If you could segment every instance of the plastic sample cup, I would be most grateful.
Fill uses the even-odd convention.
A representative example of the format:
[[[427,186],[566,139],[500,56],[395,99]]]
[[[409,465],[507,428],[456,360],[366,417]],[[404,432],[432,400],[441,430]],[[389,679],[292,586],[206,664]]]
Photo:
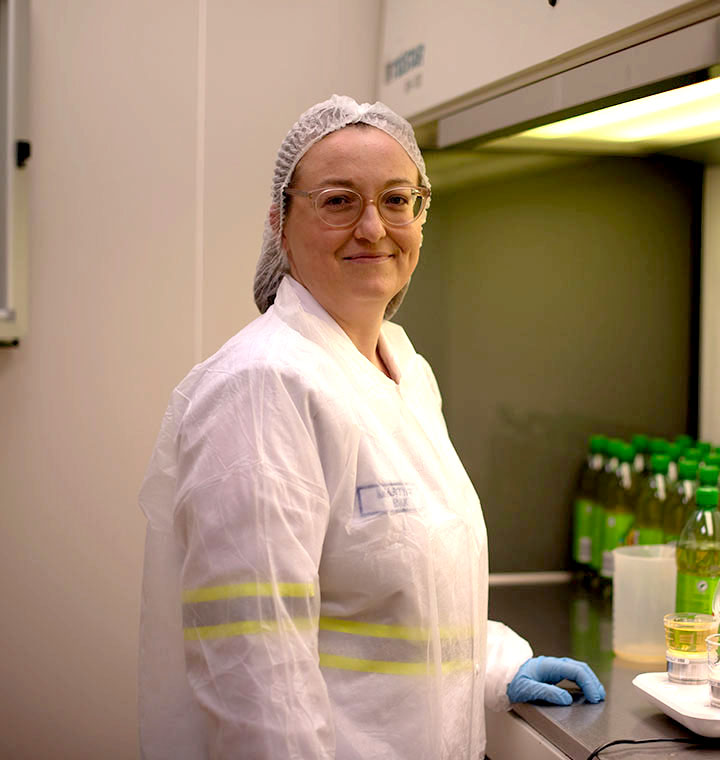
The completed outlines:
[[[708,682],[708,657],[706,639],[718,630],[718,620],[711,615],[699,613],[676,613],[665,615],[664,620],[667,650],[666,655],[668,679],[676,683],[696,684]]]
[[[613,550],[614,575],[613,580],[613,651],[618,657],[639,662],[663,662],[666,654],[666,648],[662,622],[666,612],[675,609],[676,568],[675,547],[663,545],[641,545],[620,547]]]
[[[711,706],[720,708],[720,634],[716,633],[706,638],[708,673],[708,679],[710,687]]]

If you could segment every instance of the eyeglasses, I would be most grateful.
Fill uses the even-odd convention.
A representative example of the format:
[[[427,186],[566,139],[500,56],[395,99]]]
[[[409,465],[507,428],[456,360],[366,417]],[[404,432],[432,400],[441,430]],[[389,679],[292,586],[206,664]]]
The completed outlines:
[[[381,191],[374,200],[367,199],[356,191],[348,188],[328,188],[305,191],[289,187],[284,191],[287,195],[305,197],[310,199],[319,218],[330,227],[343,228],[352,226],[360,219],[365,209],[366,203],[374,204],[383,222],[390,226],[397,227],[409,225],[418,219],[426,207],[431,192],[428,188],[416,186],[398,186]]]

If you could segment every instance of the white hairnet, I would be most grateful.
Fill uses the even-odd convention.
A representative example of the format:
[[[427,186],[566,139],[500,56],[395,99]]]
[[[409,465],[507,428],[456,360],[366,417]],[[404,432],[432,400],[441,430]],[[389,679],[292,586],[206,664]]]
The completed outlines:
[[[412,127],[405,119],[380,102],[358,104],[352,97],[333,95],[330,99],[313,106],[302,114],[283,140],[277,155],[272,185],[271,210],[266,219],[261,254],[257,265],[254,282],[254,299],[261,313],[265,312],[274,301],[277,290],[284,274],[289,273],[289,263],[282,247],[282,232],[285,219],[285,204],[284,191],[289,186],[295,167],[310,147],[327,135],[349,125],[363,123],[381,129],[395,139],[405,150],[417,167],[421,178],[421,184],[430,188],[424,161],[416,141]],[[385,312],[385,318],[389,319],[399,307],[407,288],[407,284],[389,303]]]

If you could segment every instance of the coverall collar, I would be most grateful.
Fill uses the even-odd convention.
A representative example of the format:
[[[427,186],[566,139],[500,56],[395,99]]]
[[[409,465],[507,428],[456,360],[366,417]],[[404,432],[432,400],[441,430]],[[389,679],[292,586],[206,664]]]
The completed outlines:
[[[307,289],[290,275],[286,274],[278,289],[275,302],[282,307],[289,305],[289,296],[291,292],[296,296],[303,311],[316,317],[328,325],[345,339],[362,361],[375,369],[379,379],[399,385],[402,375],[402,369],[398,358],[392,348],[391,343],[384,334],[386,324],[384,321],[378,340],[378,349],[382,358],[392,377],[388,378],[363,357],[347,335],[333,318],[319,303]]]

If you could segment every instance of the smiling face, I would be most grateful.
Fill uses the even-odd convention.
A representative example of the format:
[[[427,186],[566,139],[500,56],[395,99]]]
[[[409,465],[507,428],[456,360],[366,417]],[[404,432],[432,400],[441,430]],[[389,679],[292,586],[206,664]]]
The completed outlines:
[[[340,321],[349,321],[384,313],[386,305],[407,283],[418,262],[424,216],[407,226],[394,228],[383,223],[374,204],[366,203],[362,216],[351,228],[339,229],[327,226],[317,215],[311,201],[307,198],[293,197],[283,231],[283,244],[288,256],[292,276],[305,287],[330,314]],[[384,189],[399,185],[418,185],[418,169],[399,143],[384,132],[373,127],[356,127],[350,126],[330,134],[311,147],[298,164],[293,177],[292,187],[306,191],[330,187],[350,187],[368,199],[373,199]]]

